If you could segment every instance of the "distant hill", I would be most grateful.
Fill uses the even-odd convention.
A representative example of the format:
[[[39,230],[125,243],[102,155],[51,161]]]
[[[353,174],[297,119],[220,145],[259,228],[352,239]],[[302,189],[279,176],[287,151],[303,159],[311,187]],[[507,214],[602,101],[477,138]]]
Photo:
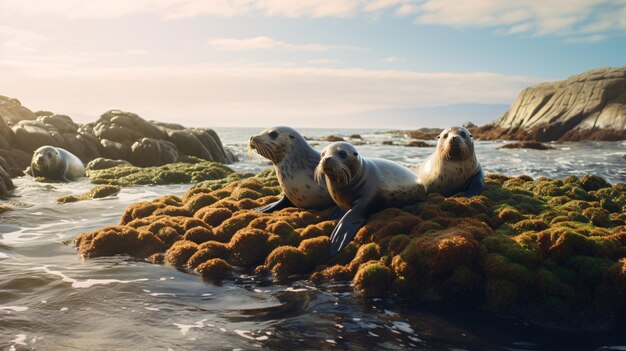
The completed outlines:
[[[382,117],[386,120],[391,128],[402,128],[413,129],[425,127],[443,128],[455,125],[461,125],[470,121],[477,125],[481,125],[493,121],[508,109],[508,105],[504,104],[459,103],[455,104],[436,106],[397,108],[376,110],[364,113],[358,114],[359,120],[363,125],[380,125]]]

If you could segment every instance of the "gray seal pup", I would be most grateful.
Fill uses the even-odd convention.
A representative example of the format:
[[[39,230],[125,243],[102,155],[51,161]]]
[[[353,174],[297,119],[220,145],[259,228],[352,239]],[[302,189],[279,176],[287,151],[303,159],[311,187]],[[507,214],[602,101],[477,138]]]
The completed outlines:
[[[438,137],[437,149],[418,167],[417,174],[427,193],[439,193],[446,197],[453,196],[459,196],[470,197],[480,194],[484,185],[484,173],[481,166],[476,157],[471,133],[463,127],[451,127],[443,130]]]
[[[267,213],[294,206],[299,208],[324,210],[334,205],[325,184],[314,181],[314,172],[320,160],[320,153],[312,148],[300,133],[292,128],[283,126],[279,126],[267,129],[255,136],[250,137],[248,144],[249,154],[253,150],[273,163],[278,180],[283,192],[282,198],[276,202],[256,209],[256,211]]]
[[[353,145],[346,142],[336,142],[326,146],[321,155],[321,160],[315,171],[316,180],[321,181],[324,177],[332,198],[339,207],[346,212],[334,229],[330,237],[332,256],[343,249],[352,239],[365,222],[370,214],[379,210],[389,207],[401,207],[424,199],[425,193],[417,175],[409,169],[397,163],[385,159],[361,157]]]
[[[85,168],[83,163],[79,158],[63,148],[51,146],[43,146],[34,151],[31,161],[30,167],[25,172],[35,177],[42,176],[47,178],[65,181],[73,180],[85,176]]]

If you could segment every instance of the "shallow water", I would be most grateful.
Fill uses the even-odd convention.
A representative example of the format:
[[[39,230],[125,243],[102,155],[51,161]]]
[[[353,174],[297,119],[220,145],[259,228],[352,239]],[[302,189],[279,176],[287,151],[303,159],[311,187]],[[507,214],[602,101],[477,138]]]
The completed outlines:
[[[169,194],[182,194],[191,185],[145,186],[123,189],[117,197],[59,205],[55,201],[60,196],[85,192],[92,187],[86,180],[64,184],[41,184],[25,177],[16,179],[17,196],[8,201],[15,209],[0,215],[0,350],[125,350],[143,348],[147,350],[222,349],[405,349],[437,350],[444,349],[489,350],[495,349],[526,350],[581,349],[626,350],[625,330],[601,334],[559,333],[537,330],[518,322],[475,312],[429,303],[414,304],[393,299],[363,299],[354,296],[348,284],[317,287],[303,280],[274,286],[245,277],[219,285],[203,282],[200,278],[167,266],[154,265],[121,257],[82,260],[68,242],[78,234],[118,222],[123,211],[128,204]],[[590,173],[601,175],[611,182],[626,182],[626,161],[619,159],[626,151],[626,143],[567,143],[553,145],[560,150],[498,150],[499,143],[477,142],[477,153],[486,171],[515,175],[562,177]],[[358,146],[363,155],[389,158],[412,167],[431,152],[433,148],[410,148],[376,144]],[[259,130],[219,129],[222,140],[245,159],[245,139]],[[234,164],[236,170],[254,172],[265,168],[269,165],[258,157]],[[340,131],[347,135],[359,132],[366,141],[399,140],[388,134],[376,134],[371,130]],[[304,130],[303,134],[313,137],[335,133],[328,130]]]

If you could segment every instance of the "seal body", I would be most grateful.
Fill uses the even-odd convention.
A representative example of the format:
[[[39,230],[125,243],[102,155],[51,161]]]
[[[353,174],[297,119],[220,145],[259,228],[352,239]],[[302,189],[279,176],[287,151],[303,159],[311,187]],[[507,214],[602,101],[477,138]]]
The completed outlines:
[[[335,254],[347,245],[367,219],[370,214],[387,207],[399,207],[413,203],[424,198],[425,194],[424,187],[420,184],[418,176],[409,169],[394,162],[377,158],[362,158],[352,144],[344,142],[336,142],[327,146],[321,154],[322,158],[316,170],[316,179],[321,181],[323,175],[332,198],[341,209],[347,212],[338,223],[331,235],[331,253]]]
[[[262,212],[270,212],[292,206],[308,209],[325,209],[333,206],[334,204],[324,183],[319,183],[314,180],[314,172],[320,160],[320,153],[313,149],[303,137],[295,130],[288,127],[280,126],[268,129],[249,139],[248,147],[250,153],[253,149],[258,153],[272,162],[280,185],[283,191],[283,198],[277,202],[257,209]]]
[[[51,146],[43,146],[34,151],[31,161],[29,173],[34,177],[41,176],[52,179],[65,181],[74,180],[85,175],[85,168],[82,162],[79,158],[63,148]]]
[[[476,157],[472,136],[468,130],[462,127],[451,127],[443,130],[439,136],[436,150],[418,167],[417,174],[427,193],[439,193],[445,196],[474,196],[479,194],[482,190],[484,182],[484,174],[481,166]]]

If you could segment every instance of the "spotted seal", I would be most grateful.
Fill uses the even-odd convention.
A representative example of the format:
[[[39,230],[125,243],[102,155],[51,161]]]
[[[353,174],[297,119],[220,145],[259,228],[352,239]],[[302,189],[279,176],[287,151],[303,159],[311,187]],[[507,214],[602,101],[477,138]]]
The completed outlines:
[[[346,246],[365,222],[370,214],[387,207],[399,207],[424,199],[425,192],[416,174],[409,169],[392,161],[376,158],[362,158],[352,144],[345,142],[336,142],[327,146],[321,154],[321,160],[316,168],[315,175],[316,179],[321,182],[323,177],[330,192],[331,197],[342,210],[347,211],[335,227],[330,237],[331,245],[331,254],[335,254]]]
[[[51,146],[43,146],[34,151],[29,169],[25,172],[35,177],[42,176],[47,178],[65,181],[74,180],[85,175],[85,168],[82,162],[79,158],[63,148]]]
[[[292,206],[309,209],[326,209],[334,205],[325,184],[314,181],[314,172],[320,160],[320,153],[313,149],[303,137],[293,128],[282,126],[266,129],[256,136],[249,137],[248,148],[250,153],[254,150],[262,156],[268,159],[273,163],[279,183],[283,191],[283,197],[277,202],[256,209],[261,212],[271,212]]]
[[[451,127],[443,130],[438,137],[437,149],[418,167],[417,174],[427,193],[439,193],[445,196],[462,196],[471,197],[481,193],[484,183],[484,173],[481,166],[476,157],[471,133],[463,127]]]

